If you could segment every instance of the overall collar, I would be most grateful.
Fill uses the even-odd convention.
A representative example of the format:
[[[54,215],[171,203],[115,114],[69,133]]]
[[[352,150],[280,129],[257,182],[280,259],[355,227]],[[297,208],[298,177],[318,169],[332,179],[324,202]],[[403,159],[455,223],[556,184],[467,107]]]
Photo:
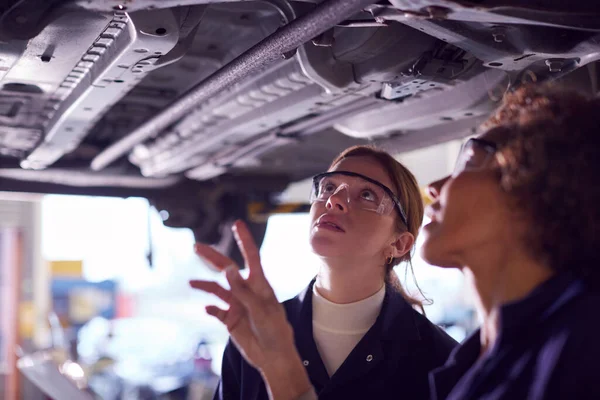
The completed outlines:
[[[288,310],[288,318],[293,326],[297,348],[313,384],[318,393],[329,388],[341,385],[359,376],[363,376],[383,362],[395,362],[399,354],[390,355],[384,349],[387,343],[394,342],[397,349],[405,349],[404,354],[410,354],[411,343],[421,338],[414,316],[415,311],[398,290],[386,283],[386,290],[381,311],[375,323],[349,355],[334,375],[330,378],[318,352],[313,336],[312,311],[312,292],[315,279],[313,279],[305,290],[298,295],[294,306]]]

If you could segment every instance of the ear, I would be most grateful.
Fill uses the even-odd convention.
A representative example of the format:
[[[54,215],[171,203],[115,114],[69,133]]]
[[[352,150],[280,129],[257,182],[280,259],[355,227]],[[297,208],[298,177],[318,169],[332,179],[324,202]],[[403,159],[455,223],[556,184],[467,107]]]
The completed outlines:
[[[407,254],[411,249],[414,245],[415,239],[412,233],[408,232],[399,233],[395,238],[394,242],[391,243],[392,250],[392,254],[394,258],[400,258]]]

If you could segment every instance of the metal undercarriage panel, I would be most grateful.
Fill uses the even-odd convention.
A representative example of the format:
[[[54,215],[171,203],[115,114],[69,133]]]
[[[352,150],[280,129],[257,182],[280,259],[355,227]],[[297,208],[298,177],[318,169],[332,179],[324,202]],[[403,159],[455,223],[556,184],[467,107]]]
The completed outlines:
[[[284,0],[239,1],[177,0],[10,0],[0,7],[0,190],[14,190],[147,196],[173,211],[196,204],[203,212],[173,225],[197,225],[197,231],[215,236],[217,222],[240,214],[249,200],[272,201],[287,185],[326,168],[333,155],[349,145],[375,142],[398,153],[468,135],[484,120],[505,91],[529,81],[562,80],[593,94],[598,92],[600,48],[600,7],[586,0],[562,1],[481,0],[472,3],[459,0],[394,0],[373,4],[367,0],[288,1]],[[169,203],[169,198],[199,189],[202,194],[191,203]],[[219,217],[203,224],[203,217],[217,210]]]

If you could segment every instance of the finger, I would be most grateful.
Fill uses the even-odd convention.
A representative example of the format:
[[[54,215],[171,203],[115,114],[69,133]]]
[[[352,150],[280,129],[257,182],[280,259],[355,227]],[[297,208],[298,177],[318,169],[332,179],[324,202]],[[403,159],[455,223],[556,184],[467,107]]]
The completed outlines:
[[[248,285],[256,289],[258,294],[266,300],[276,299],[272,288],[266,278],[264,272],[260,258],[259,250],[255,243],[251,233],[245,223],[237,220],[233,227],[234,236],[243,255],[249,270]]]
[[[261,263],[259,250],[256,245],[252,235],[247,226],[243,221],[239,220],[234,223],[232,230],[238,246],[249,269],[250,276],[255,276],[260,277],[266,280],[264,277],[264,272]]]
[[[233,312],[231,308],[229,310],[225,310],[213,305],[209,305],[205,307],[207,314],[215,317],[221,321],[227,328],[230,333],[239,327],[241,320],[242,322],[241,316],[237,313]]]
[[[261,296],[253,290],[241,276],[238,269],[234,267],[228,267],[225,272],[226,273],[226,277],[231,287],[232,300],[236,301],[246,309],[253,319],[262,318],[264,313],[264,307],[261,306],[262,302]]]
[[[230,303],[231,301],[231,292],[227,290],[221,286],[217,283],[212,281],[196,280],[190,280],[189,283],[192,288],[201,290],[211,294],[215,295],[225,302]]]
[[[210,305],[205,307],[206,312],[210,315],[217,318],[218,319],[223,323],[225,324],[225,321],[227,317],[227,311],[213,305]]]
[[[232,260],[210,246],[200,243],[195,243],[194,249],[197,255],[213,266],[218,270],[223,270],[228,266],[234,264]]]

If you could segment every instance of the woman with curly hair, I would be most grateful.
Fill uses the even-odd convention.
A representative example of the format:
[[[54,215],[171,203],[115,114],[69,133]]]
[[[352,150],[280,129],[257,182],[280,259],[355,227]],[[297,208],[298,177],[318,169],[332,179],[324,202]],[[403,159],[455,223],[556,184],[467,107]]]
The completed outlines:
[[[600,325],[594,317],[600,308],[600,295],[597,291],[600,280],[600,187],[597,174],[600,169],[600,99],[588,99],[576,93],[549,86],[529,86],[508,95],[497,112],[485,127],[489,129],[479,137],[468,140],[462,150],[452,175],[429,185],[429,192],[434,202],[425,211],[432,221],[422,229],[425,239],[421,254],[430,264],[461,269],[475,291],[476,302],[482,321],[481,328],[452,352],[446,364],[430,373],[431,398],[456,400],[485,399],[600,399],[600,373],[596,365],[600,357],[600,344],[596,338]],[[219,294],[232,306],[229,311],[217,314],[222,321],[233,311],[237,313],[236,323],[227,325],[232,337],[244,356],[261,372],[273,399],[315,399],[318,395],[295,360],[294,337],[262,272],[257,250],[243,224],[237,223],[236,234],[251,272],[252,280],[244,280],[233,268],[225,271],[232,288]],[[399,386],[398,397],[403,397]]]
[[[600,345],[596,338],[599,326],[596,316],[600,307],[600,296],[595,291],[600,281],[600,183],[597,175],[600,170],[600,99],[587,99],[576,93],[548,86],[523,88],[509,95],[488,124],[492,129],[466,143],[452,175],[428,186],[434,202],[426,211],[433,221],[422,230],[425,238],[422,254],[432,264],[461,268],[476,293],[477,307],[482,320],[481,328],[452,353],[446,365],[432,374],[436,399],[600,399],[600,373],[595,365],[600,357]]]

